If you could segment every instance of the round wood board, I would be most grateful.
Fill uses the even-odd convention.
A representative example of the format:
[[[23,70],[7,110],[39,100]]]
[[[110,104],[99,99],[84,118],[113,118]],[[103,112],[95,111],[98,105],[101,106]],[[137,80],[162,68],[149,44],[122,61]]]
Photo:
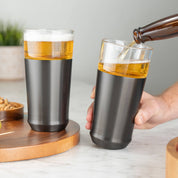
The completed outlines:
[[[27,117],[26,114],[24,119],[5,122],[2,122],[2,126],[0,130],[0,162],[5,162],[23,160],[43,157],[52,155],[64,152],[70,149],[79,143],[79,132],[80,128],[78,124],[74,121],[70,120],[68,125],[67,125],[66,129],[60,132],[37,132],[32,130],[27,122]]]
[[[166,157],[166,178],[177,178],[178,176],[178,137],[177,137],[173,139],[167,144]]]

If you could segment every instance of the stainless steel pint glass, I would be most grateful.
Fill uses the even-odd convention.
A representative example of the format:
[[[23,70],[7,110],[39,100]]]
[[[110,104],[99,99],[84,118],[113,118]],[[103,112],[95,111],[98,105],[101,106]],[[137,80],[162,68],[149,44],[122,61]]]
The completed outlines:
[[[94,117],[91,131],[90,133],[92,141],[97,145],[109,149],[119,149],[123,148],[127,146],[131,140],[133,130],[134,122],[134,118],[137,112],[139,105],[140,100],[148,72],[152,50],[153,49],[142,44],[138,45],[133,43],[116,40],[103,40],[101,48],[101,52],[98,67],[97,79],[96,88],[96,94],[94,104],[94,112],[93,117]]]
[[[28,111],[28,121],[32,129],[38,131],[59,131],[63,130],[66,126],[68,122],[69,100],[70,91],[71,71],[72,66],[73,44],[73,31],[69,30],[48,30],[42,29],[40,30],[26,30],[24,33],[24,50],[25,60],[26,82],[27,93]]]

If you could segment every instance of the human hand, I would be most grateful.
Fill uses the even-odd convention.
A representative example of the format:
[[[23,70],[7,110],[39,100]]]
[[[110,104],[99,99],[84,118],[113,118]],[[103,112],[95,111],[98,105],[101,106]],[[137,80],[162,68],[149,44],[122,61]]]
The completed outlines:
[[[169,107],[162,96],[153,96],[148,93],[144,92],[143,92],[140,103],[140,106],[138,112],[135,117],[135,128],[140,129],[150,129],[156,126],[169,120],[168,114],[169,112]]]
[[[168,118],[167,115],[169,108],[167,104],[164,99],[160,96],[153,96],[145,92],[143,92],[142,97],[140,102],[140,106],[135,118],[135,128],[140,129],[150,129],[154,127],[159,124],[163,123],[169,120],[169,116]],[[86,116],[87,123],[85,127],[90,130],[92,125],[93,115],[93,108],[94,102],[92,102],[92,103],[89,107],[87,113],[87,118]],[[95,97],[95,88],[94,86],[91,96],[92,99],[96,98]]]
[[[88,109],[87,114],[87,118],[86,116],[87,123],[85,127],[86,127],[86,129],[90,130],[92,126],[93,117],[93,113],[94,107],[93,109],[94,105],[94,102],[92,102]],[[91,99],[94,99],[95,97],[95,93],[96,87],[93,88],[90,98],[91,96]]]

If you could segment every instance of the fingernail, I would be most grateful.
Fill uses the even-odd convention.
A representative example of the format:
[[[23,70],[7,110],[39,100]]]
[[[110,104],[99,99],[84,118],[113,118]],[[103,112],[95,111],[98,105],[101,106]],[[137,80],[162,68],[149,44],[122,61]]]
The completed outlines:
[[[92,92],[90,96],[92,98],[96,97],[95,96],[95,86],[92,90]]]
[[[96,97],[95,96],[95,92],[93,90],[90,96],[92,98]]]
[[[141,115],[138,119],[139,123],[142,124],[143,124],[143,119]]]
[[[86,129],[89,129],[89,124],[88,122],[85,126]]]

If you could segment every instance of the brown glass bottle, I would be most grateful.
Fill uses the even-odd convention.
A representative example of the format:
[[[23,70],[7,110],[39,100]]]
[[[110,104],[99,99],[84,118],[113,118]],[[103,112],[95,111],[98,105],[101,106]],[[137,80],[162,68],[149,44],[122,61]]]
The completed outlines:
[[[139,44],[139,43],[143,43],[147,41],[161,40],[164,39],[172,38],[178,36],[178,14],[177,14],[170,16],[159,20],[147,25],[143,27],[139,27],[139,28],[134,30],[133,33],[134,38],[135,42]]]

